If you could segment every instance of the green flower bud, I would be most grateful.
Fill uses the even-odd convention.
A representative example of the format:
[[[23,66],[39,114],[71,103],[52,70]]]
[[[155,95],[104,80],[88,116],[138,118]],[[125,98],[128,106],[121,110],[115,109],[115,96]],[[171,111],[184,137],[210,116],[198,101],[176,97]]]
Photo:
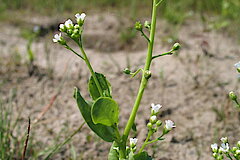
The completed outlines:
[[[139,31],[142,31],[142,25],[140,21],[139,21],[135,23],[135,29]]]
[[[234,100],[233,101],[237,100],[237,98],[236,94],[232,91],[228,93],[230,94],[229,95],[230,99]]]
[[[148,128],[151,129],[152,129],[153,125],[150,121],[147,125]]]
[[[236,152],[237,148],[238,147],[233,147],[232,150],[234,152]]]
[[[224,156],[223,158],[223,155],[219,155],[217,159],[218,160],[223,160]]]
[[[219,157],[218,156],[218,154],[217,153],[213,153],[212,157],[213,156],[215,158]]]
[[[173,51],[176,51],[180,49],[181,47],[179,43],[175,43],[172,48]]]
[[[159,119],[156,123],[156,124],[158,127],[162,125],[162,123]]]
[[[151,23],[149,21],[145,21],[144,26],[145,28],[150,29],[151,27]]]
[[[237,68],[237,70],[240,74],[240,68]]]
[[[147,80],[148,79],[151,77],[151,71],[147,70],[144,72],[144,76]]]
[[[126,74],[128,75],[132,72],[127,68],[126,68],[122,71]]]

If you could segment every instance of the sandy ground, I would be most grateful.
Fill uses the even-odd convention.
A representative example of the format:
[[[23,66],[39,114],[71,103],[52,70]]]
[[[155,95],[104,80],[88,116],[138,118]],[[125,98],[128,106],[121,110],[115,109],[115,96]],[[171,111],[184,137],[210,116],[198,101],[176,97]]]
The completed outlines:
[[[225,33],[207,31],[199,21],[188,21],[178,29],[178,42],[182,43],[182,48],[177,56],[167,56],[154,60],[151,70],[153,75],[149,82],[136,119],[137,129],[138,147],[142,144],[147,134],[146,122],[150,116],[150,103],[159,103],[163,105],[162,113],[159,117],[162,121],[170,119],[176,122],[176,129],[166,136],[166,140],[149,147],[147,149],[155,159],[164,160],[211,160],[210,144],[217,141],[223,136],[228,136],[232,145],[239,139],[239,130],[240,118],[226,94],[231,90],[239,91],[239,83],[237,83],[237,74],[233,65],[240,60],[240,46]],[[32,47],[37,59],[36,64],[39,69],[38,74],[31,77],[27,75],[26,60],[26,45],[27,41],[20,37],[20,30],[17,26],[1,24],[0,39],[0,61],[1,65],[0,70],[0,97],[6,98],[11,89],[17,89],[17,95],[13,102],[16,112],[22,111],[19,127],[24,130],[27,124],[27,117],[36,118],[42,110],[50,101],[51,97],[55,95],[60,87],[60,93],[53,105],[41,119],[32,129],[34,142],[38,142],[38,148],[43,149],[55,142],[58,134],[62,135],[61,139],[79,126],[83,120],[72,96],[74,86],[79,87],[84,97],[90,100],[87,90],[87,83],[89,75],[84,63],[74,55],[59,45],[51,43],[52,35],[47,35],[34,42]],[[132,79],[126,75],[122,74],[121,70],[130,65],[131,69],[135,70],[144,65],[144,60],[147,50],[146,43],[139,34],[135,41],[125,43],[119,42],[119,33],[126,22],[119,21],[119,17],[112,15],[87,16],[85,32],[86,51],[95,70],[105,74],[112,85],[114,99],[119,103],[121,115],[120,120],[121,131],[128,119],[136,95],[140,80],[140,75]],[[74,146],[77,153],[78,159],[106,159],[110,145],[97,138],[85,125],[80,133],[76,135],[70,145],[66,145],[53,159],[69,159],[71,146]],[[171,46],[164,41],[171,33],[167,24],[160,20],[157,26],[157,32],[154,53],[161,53],[168,50]],[[11,64],[13,60],[13,53],[18,53],[22,56],[21,63],[17,65]],[[49,67],[53,70],[53,75],[47,72]],[[223,114],[223,119],[214,109]],[[77,50],[77,46],[72,47]]]

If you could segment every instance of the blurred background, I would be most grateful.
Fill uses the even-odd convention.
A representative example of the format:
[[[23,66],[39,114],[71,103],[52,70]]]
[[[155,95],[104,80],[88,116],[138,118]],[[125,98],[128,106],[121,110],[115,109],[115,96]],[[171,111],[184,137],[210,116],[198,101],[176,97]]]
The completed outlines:
[[[69,18],[74,19],[74,14],[83,12],[87,13],[84,32],[84,46],[96,71],[106,74],[113,87],[113,96],[119,103],[121,112],[120,125],[121,131],[126,123],[137,92],[140,76],[133,79],[123,74],[122,70],[127,67],[133,71],[143,67],[147,50],[147,44],[143,37],[133,29],[136,21],[151,21],[151,0],[10,0],[0,0],[0,132],[0,160],[21,159],[24,149],[24,143],[27,137],[28,119],[31,118],[31,127],[28,145],[26,152],[26,159],[90,159],[106,159],[110,144],[105,143],[93,134],[87,126],[80,127],[83,121],[82,117],[72,96],[74,86],[79,87],[84,97],[88,100],[87,82],[90,75],[83,62],[61,46],[52,42],[53,35],[58,32],[58,26]],[[166,137],[166,141],[147,147],[155,159],[164,160],[207,160],[211,159],[210,145],[223,136],[228,136],[233,145],[240,138],[239,132],[240,116],[227,96],[229,91],[234,90],[239,94],[239,76],[234,68],[234,64],[240,60],[240,49],[239,45],[240,35],[240,0],[164,0],[158,9],[158,20],[154,54],[158,54],[169,50],[175,42],[179,42],[183,47],[178,54],[161,58],[154,61],[152,69],[153,76],[146,91],[136,122],[138,126],[137,131],[130,135],[139,137],[139,146],[144,141],[147,131],[146,125],[149,115],[151,103],[159,103],[163,105],[163,110],[159,117],[163,121],[168,118],[176,121],[177,128]],[[70,42],[68,43],[77,51],[77,46]]]

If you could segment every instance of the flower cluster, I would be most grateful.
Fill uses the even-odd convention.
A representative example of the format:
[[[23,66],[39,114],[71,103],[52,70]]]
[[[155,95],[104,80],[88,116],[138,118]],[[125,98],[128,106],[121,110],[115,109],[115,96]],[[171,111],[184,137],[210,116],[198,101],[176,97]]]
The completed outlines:
[[[60,24],[59,27],[59,31],[60,31],[67,34],[67,36],[68,36],[75,41],[78,41],[82,33],[82,27],[84,23],[86,15],[85,13],[79,14],[78,12],[75,16],[76,18],[77,24],[74,24],[71,19],[68,19],[64,24]],[[62,36],[61,33],[54,35],[54,37],[53,42],[57,42],[63,45],[66,45],[66,42]]]
[[[152,103],[151,106],[151,116],[148,124],[147,125],[149,130],[153,132],[153,133],[157,131],[158,127],[160,127],[162,125],[162,121],[161,121],[157,119],[157,115],[159,114],[160,110],[162,107],[162,105],[158,104],[156,105]],[[162,135],[163,135],[167,134],[170,131],[175,127],[176,127],[173,121],[169,120],[167,120],[166,119],[165,124]]]
[[[130,150],[134,153],[136,150],[136,146],[138,139],[136,138],[130,138]]]
[[[226,157],[230,159],[232,159],[233,156],[236,160],[240,159],[240,141],[238,141],[237,145],[234,147],[230,148],[229,141],[228,143],[228,139],[227,137],[223,137],[220,139],[222,143],[218,148],[218,144],[215,144],[217,143],[211,145],[211,148],[213,153],[213,157],[217,160],[223,160],[225,156]]]

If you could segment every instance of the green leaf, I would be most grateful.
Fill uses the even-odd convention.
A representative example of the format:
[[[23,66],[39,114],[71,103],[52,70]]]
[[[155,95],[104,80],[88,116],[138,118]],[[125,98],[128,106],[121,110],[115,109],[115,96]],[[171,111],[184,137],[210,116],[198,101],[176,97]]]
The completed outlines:
[[[91,109],[92,103],[90,102],[86,102],[81,95],[79,91],[79,89],[75,88],[74,91],[74,98],[76,99],[78,106],[79,109],[84,119],[93,132],[94,132],[101,138],[105,141],[109,142],[113,142],[114,141],[116,136],[115,135],[114,129],[111,127],[106,126],[101,124],[94,124],[91,117]]]
[[[152,159],[148,154],[147,152],[142,152],[140,153],[139,153],[133,156],[134,158],[134,160],[152,160]]]
[[[91,112],[92,118],[94,123],[97,124],[102,124],[108,126],[113,126],[118,123],[119,109],[118,105],[112,98],[106,97],[101,97],[97,99],[93,105]]]
[[[108,160],[119,160],[119,156],[117,150],[113,148],[117,147],[116,143],[114,141],[111,147],[110,151],[108,155]]]
[[[95,72],[96,78],[97,78],[102,90],[104,96],[108,97],[112,97],[111,94],[111,85],[104,75],[100,73]],[[88,84],[88,89],[93,100],[95,100],[102,96],[101,95],[98,90],[97,86],[92,76],[91,76],[89,81]]]

